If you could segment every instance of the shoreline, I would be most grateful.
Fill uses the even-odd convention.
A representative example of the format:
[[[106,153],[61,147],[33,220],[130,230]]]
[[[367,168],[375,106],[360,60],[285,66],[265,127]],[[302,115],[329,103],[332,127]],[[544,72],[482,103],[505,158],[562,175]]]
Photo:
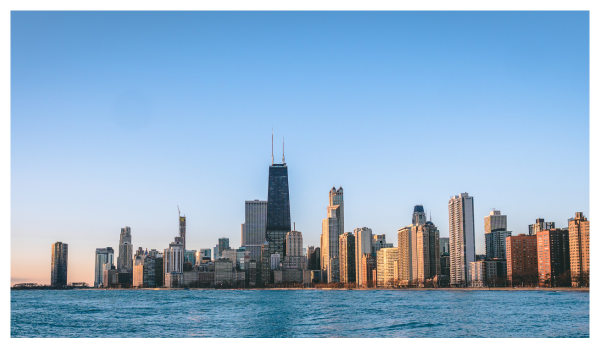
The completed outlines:
[[[350,288],[234,288],[226,289],[204,288],[113,288],[107,289],[91,288],[87,288],[63,290],[57,290],[60,291],[87,290],[124,291],[124,290],[135,291],[163,291],[186,290],[190,291],[199,290],[240,291],[265,291],[296,290],[300,291],[305,290],[349,291],[398,291],[402,292],[421,291],[503,291],[519,291],[574,292],[589,292],[589,287],[576,288],[566,287],[547,288],[531,287],[505,287],[483,288],[472,287],[474,288],[396,288],[358,288],[360,289]],[[11,291],[24,291],[43,290],[45,289],[11,289]]]

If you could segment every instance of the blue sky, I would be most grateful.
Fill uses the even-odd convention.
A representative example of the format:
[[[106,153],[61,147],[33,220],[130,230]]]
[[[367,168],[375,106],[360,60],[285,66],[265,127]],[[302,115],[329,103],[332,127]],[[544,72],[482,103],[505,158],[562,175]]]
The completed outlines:
[[[281,160],[281,140],[285,135],[292,217],[306,244],[318,246],[322,219],[326,216],[327,194],[333,185],[344,187],[346,231],[365,226],[397,245],[396,230],[409,224],[414,204],[423,204],[444,237],[448,234],[448,199],[464,191],[475,197],[476,253],[484,253],[483,218],[493,207],[508,215],[508,229],[522,234],[539,216],[564,228],[578,210],[589,216],[589,17],[587,12],[13,12],[11,16],[12,230],[11,246],[12,280],[50,283],[50,245],[58,240],[69,244],[69,281],[93,281],[94,248],[118,245],[120,227],[131,226],[134,247],[165,249],[177,233],[177,204],[188,219],[188,248],[214,247],[219,237],[229,237],[232,246],[239,247],[245,200],[266,199],[272,128],[275,134],[275,161]]]

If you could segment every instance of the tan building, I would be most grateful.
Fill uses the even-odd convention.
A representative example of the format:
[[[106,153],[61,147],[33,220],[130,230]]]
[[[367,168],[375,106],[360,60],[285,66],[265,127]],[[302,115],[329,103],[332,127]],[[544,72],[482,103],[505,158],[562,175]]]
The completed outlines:
[[[397,248],[383,248],[378,251],[377,256],[377,278],[376,283],[377,287],[390,287],[394,285],[395,275],[395,270],[397,265],[398,259],[398,252]]]
[[[570,259],[570,266],[572,286],[589,286],[590,255],[589,244],[590,240],[589,233],[589,222],[582,212],[577,212],[575,218],[569,219],[569,237]]]
[[[354,229],[355,244],[356,278],[357,287],[362,287],[367,284],[367,280],[373,280],[368,278],[368,276],[364,274],[366,270],[363,269],[363,258],[365,254],[371,254],[372,246],[372,229],[365,227],[361,228]]]
[[[303,241],[301,232],[293,230],[287,233],[286,236],[286,256],[290,256],[297,257],[302,256]],[[295,222],[294,224],[294,230],[295,228]]]
[[[354,283],[356,275],[355,266],[355,237],[350,231],[341,235],[339,239],[339,260],[340,278],[340,282],[345,284],[350,283]]]
[[[411,230],[412,226],[408,226],[398,230],[398,262],[397,275],[396,277],[400,285],[410,285],[413,279],[412,266],[412,232]]]
[[[339,253],[339,237],[341,233],[341,206],[337,205],[327,207],[328,218],[323,219],[322,224],[321,249],[321,268],[326,276],[333,275],[339,276],[339,271],[335,271],[329,272],[329,265],[332,258],[337,258]],[[334,281],[327,280],[328,284]]]
[[[375,286],[376,278],[376,274],[377,264],[376,257],[371,254],[372,253],[367,253],[362,256],[361,263],[361,282],[360,286],[366,288],[370,288]]]
[[[439,236],[439,232],[432,222],[428,221],[423,224],[417,224],[408,226],[398,230],[398,249],[397,280],[400,285],[424,285],[425,281],[433,278],[437,275],[441,274],[440,261]]]

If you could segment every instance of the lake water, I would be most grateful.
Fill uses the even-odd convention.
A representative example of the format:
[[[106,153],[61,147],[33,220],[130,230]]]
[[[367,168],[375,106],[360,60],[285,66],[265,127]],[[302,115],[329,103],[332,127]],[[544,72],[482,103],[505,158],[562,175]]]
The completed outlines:
[[[31,337],[36,336],[78,336],[85,337],[102,336],[153,337],[176,336],[249,336],[256,337],[279,336],[389,336],[420,337],[424,336],[447,337],[472,336],[491,337],[530,336],[545,337],[566,336],[570,337],[589,336],[589,293],[572,291],[457,291],[331,290],[83,290],[55,291],[33,290],[29,291],[11,291],[11,332],[13,336]]]

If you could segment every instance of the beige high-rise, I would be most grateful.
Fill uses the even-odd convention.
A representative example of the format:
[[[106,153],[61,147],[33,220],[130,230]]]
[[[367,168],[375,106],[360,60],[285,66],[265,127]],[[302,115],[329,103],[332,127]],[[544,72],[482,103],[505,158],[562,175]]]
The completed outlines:
[[[400,285],[423,285],[425,281],[434,277],[440,274],[439,232],[432,222],[428,221],[424,224],[418,224],[405,227],[398,230],[398,252],[397,275],[396,277]]]
[[[371,254],[372,246],[372,229],[365,227],[361,228],[354,229],[355,245],[355,255],[356,279],[357,287],[363,287],[367,285],[367,277],[366,273],[370,273],[368,268],[363,268],[363,256],[366,254]]]
[[[393,286],[394,281],[395,277],[395,270],[397,265],[398,259],[398,252],[397,248],[383,248],[378,251],[377,256],[377,279],[376,283],[377,287],[389,287]]]
[[[577,212],[575,218],[569,219],[569,237],[570,263],[572,286],[589,286],[589,272],[590,266],[589,243],[589,222],[582,212]]]

